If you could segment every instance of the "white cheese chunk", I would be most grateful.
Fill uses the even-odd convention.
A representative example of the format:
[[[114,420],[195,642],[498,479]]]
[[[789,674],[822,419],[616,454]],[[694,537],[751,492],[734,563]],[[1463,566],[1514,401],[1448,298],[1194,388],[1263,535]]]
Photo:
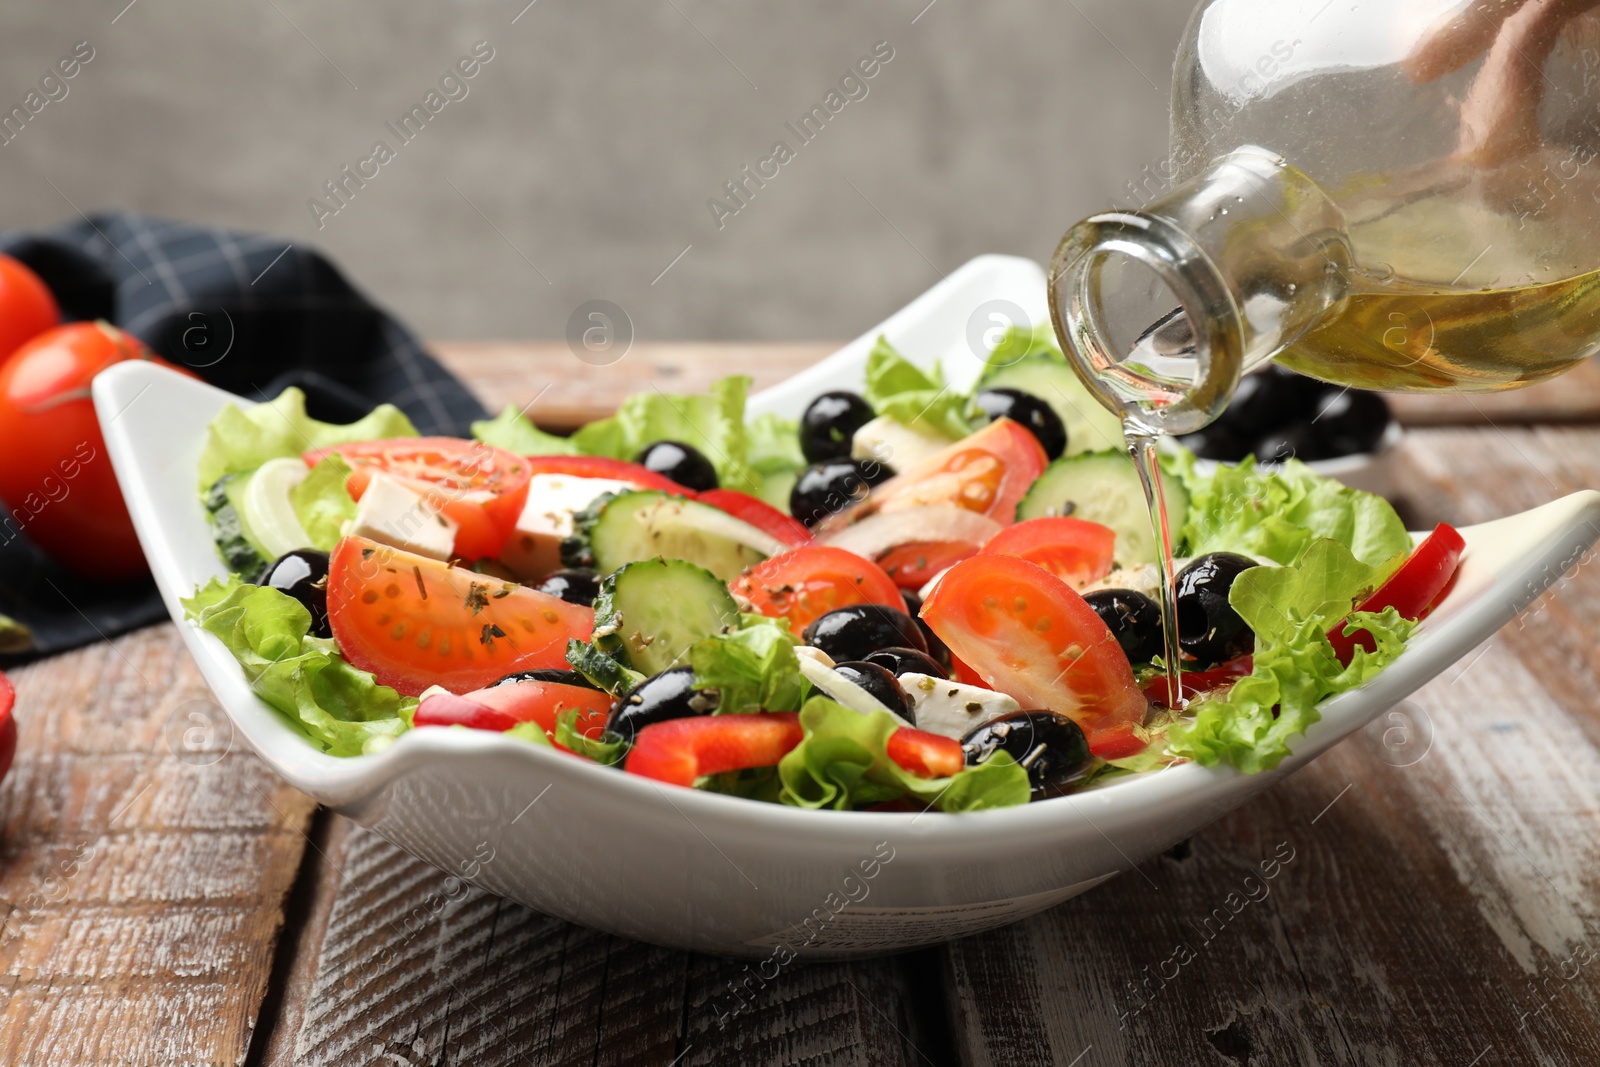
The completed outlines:
[[[1018,702],[1010,696],[977,686],[909,672],[899,676],[899,682],[913,702],[915,728],[960,740],[974,728],[1000,716],[1021,710]]]
[[[572,535],[574,515],[604,493],[631,491],[635,487],[627,482],[611,479],[587,478],[564,474],[539,473],[531,476],[526,504],[500,557],[500,562],[520,578],[530,579],[543,577],[560,567],[560,545],[562,540]]]
[[[406,551],[440,560],[450,560],[459,524],[435,508],[419,494],[400,482],[382,473],[374,473],[359,503],[348,534],[364,537]]]
[[[907,427],[891,416],[880,416],[861,426],[852,436],[851,458],[865,461],[872,460],[889,466],[898,472],[906,471],[950,445],[952,440],[936,430],[919,426]]]

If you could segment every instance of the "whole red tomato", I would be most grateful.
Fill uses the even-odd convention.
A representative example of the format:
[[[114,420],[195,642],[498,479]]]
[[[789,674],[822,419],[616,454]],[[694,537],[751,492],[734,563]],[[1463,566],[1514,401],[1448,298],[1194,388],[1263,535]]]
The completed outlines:
[[[9,256],[0,255],[0,364],[4,364],[17,349],[32,338],[58,324],[60,320],[59,308],[49,288],[37,274],[21,262]]]
[[[12,765],[18,740],[18,731],[13,713],[15,692],[9,680],[4,674],[0,672],[0,779],[4,778]]]
[[[74,572],[88,578],[112,581],[132,579],[145,572],[146,564],[111,465],[90,396],[90,382],[100,370],[130,358],[161,362],[137,339],[105,322],[69,324],[52,329],[23,345],[0,369],[0,499],[6,506],[0,517],[0,536],[9,539],[22,530],[40,548]]]

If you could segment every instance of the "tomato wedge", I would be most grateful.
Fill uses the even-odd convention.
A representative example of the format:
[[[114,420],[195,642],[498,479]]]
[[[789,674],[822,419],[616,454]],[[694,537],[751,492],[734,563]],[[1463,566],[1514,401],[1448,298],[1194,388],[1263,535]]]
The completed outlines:
[[[1098,731],[1089,747],[1091,755],[1099,759],[1108,760],[1124,759],[1142,752],[1151,742],[1142,734],[1136,724],[1129,722],[1118,724]]]
[[[981,546],[972,543],[955,541],[920,541],[902,544],[890,549],[878,558],[877,563],[901,589],[919,590],[943,570],[978,553]]]
[[[1458,568],[1466,542],[1454,527],[1441,523],[1422,541],[1394,574],[1380,587],[1356,606],[1358,611],[1377,612],[1393,606],[1403,618],[1418,619],[1424,617],[1441,598]],[[1363,629],[1346,635],[1342,621],[1328,636],[1341,663],[1349,665],[1356,647],[1375,652],[1376,646],[1371,635]]]
[[[1109,574],[1113,566],[1116,531],[1100,524],[1071,517],[1044,517],[1021,522],[1002,531],[983,546],[983,552],[1018,557],[1037,564],[1076,588],[1080,588]]]
[[[697,777],[744,769],[774,766],[804,738],[797,712],[765,712],[761,713],[686,717],[654,723],[640,730],[625,763],[626,772],[690,788]]]
[[[1126,723],[1142,723],[1149,705],[1136,685],[1128,659],[1105,624],[1075,590],[1037,565],[1011,556],[981,554],[956,565],[943,577],[923,605],[921,616],[960,659],[971,666],[994,689],[1016,698],[1024,708],[1051,710],[1068,715],[1083,728],[1092,746],[1099,733]]]
[[[329,621],[342,653],[353,665],[373,673],[380,683],[414,696],[435,683],[455,693],[469,693],[518,670],[566,667],[565,652],[569,639],[589,640],[593,627],[593,610],[535,590],[356,537],[344,538],[331,555],[327,591]]]
[[[400,438],[340,445],[306,453],[304,459],[311,466],[335,451],[354,468],[347,485],[352,496],[359,501],[375,472],[384,472],[419,493],[458,526],[453,552],[456,557],[469,560],[497,556],[514,529],[526,500],[531,473],[529,464],[522,458],[483,443],[442,437]]]
[[[639,464],[611,458],[591,456],[564,456],[524,456],[531,474],[564,474],[576,477],[625,481],[640,489],[662,491],[693,498],[695,493],[670,479]]]
[[[525,680],[500,683],[459,696],[450,693],[433,695],[421,702],[414,716],[414,725],[460,725],[503,732],[520,723],[535,722],[553,736],[560,714],[576,708],[579,712],[574,724],[580,735],[597,738],[603,731],[612,701],[608,694],[586,687],[562,683]]]
[[[1244,655],[1205,671],[1185,671],[1181,673],[1181,694],[1184,699],[1191,699],[1201,694],[1228,686],[1253,671],[1253,656]],[[1166,706],[1169,698],[1166,675],[1162,674],[1154,677],[1145,684],[1143,691],[1152,704]]]
[[[1047,466],[1047,456],[1032,433],[1011,419],[1002,418],[873,489],[861,514],[901,510],[932,505],[952,505],[983,514],[1001,524],[1012,523],[1019,500]]]
[[[904,610],[905,604],[896,585],[875,563],[842,549],[823,545],[807,545],[772,557],[752,567],[728,584],[731,591],[749,602],[753,611],[770,617],[787,619],[792,632],[798,637],[813,620],[836,608],[862,603],[876,603]]]
[[[811,544],[814,538],[804,524],[753,496],[734,490],[718,488],[697,493],[697,499],[754,526],[789,546],[796,547]]]

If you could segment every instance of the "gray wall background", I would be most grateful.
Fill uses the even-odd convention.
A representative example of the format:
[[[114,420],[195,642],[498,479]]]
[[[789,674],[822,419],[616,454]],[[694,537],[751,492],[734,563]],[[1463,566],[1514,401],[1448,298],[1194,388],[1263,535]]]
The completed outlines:
[[[1164,150],[1170,64],[1191,0],[920,0],[816,0],[790,3],[681,0],[437,0],[401,4],[362,0],[12,0],[0,14],[0,109],[8,112],[78,40],[92,43],[96,57],[0,153],[5,227],[41,226],[98,208],[121,208],[270,233],[326,250],[363,287],[426,336],[444,338],[557,338],[580,302],[609,298],[629,311],[639,340],[843,338],[861,332],[971,256],[994,250],[1045,259],[1066,226],[1108,203]],[[862,99],[850,103],[719,231],[705,201],[780,140],[800,144],[783,125],[808,111],[880,39],[895,50]],[[493,46],[494,57],[409,145],[387,130],[481,39]],[[305,202],[384,139],[397,154],[320,229]]]

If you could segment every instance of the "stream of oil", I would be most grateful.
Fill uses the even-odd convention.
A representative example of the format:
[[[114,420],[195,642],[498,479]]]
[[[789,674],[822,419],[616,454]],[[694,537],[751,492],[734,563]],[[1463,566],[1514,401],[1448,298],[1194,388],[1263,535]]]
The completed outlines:
[[[1182,695],[1180,650],[1176,608],[1176,595],[1173,580],[1172,534],[1158,457],[1159,431],[1152,431],[1132,416],[1123,419],[1123,432],[1128,451],[1138,473],[1149,511],[1157,547],[1157,563],[1161,594],[1159,599],[1163,634],[1163,659],[1166,666],[1167,707],[1179,712],[1187,705]]]

